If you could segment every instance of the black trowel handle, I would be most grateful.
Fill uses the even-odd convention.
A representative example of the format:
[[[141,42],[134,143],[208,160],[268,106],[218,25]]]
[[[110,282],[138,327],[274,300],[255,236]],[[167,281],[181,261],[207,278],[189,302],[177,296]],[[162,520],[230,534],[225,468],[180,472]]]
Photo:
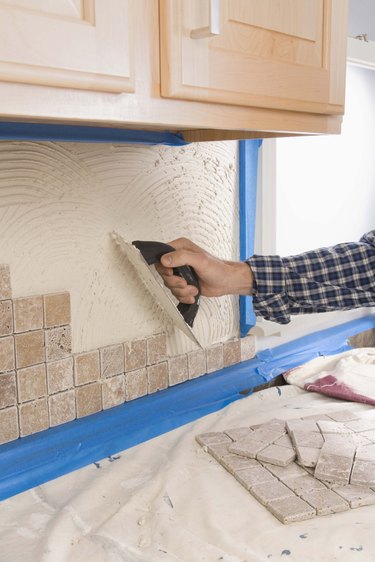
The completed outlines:
[[[187,304],[181,303],[178,305],[178,309],[184,318],[185,321],[191,328],[198,310],[200,293],[199,281],[196,272],[191,266],[186,265],[174,268],[173,269],[174,275],[177,275],[185,279],[189,285],[193,285],[198,288],[198,294],[196,295],[194,304]],[[175,251],[175,248],[165,243],[154,241],[141,241],[137,240],[132,242],[132,243],[141,253],[146,262],[150,265],[160,262],[160,258],[165,254]]]

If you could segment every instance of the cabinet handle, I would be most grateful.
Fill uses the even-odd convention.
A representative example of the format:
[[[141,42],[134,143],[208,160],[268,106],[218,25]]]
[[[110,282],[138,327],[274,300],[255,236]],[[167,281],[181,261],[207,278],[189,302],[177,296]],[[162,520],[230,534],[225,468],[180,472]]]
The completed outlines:
[[[219,0],[209,0],[209,25],[205,27],[195,29],[191,31],[190,36],[193,39],[197,39],[206,38],[220,34],[220,17]]]

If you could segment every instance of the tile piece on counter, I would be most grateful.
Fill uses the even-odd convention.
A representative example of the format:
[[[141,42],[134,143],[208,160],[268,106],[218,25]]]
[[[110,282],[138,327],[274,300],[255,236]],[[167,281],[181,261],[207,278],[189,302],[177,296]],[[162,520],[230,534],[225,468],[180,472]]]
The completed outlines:
[[[316,510],[299,497],[289,497],[287,498],[269,502],[267,507],[275,517],[285,524],[307,520],[316,516]]]
[[[240,469],[235,471],[234,476],[246,489],[250,491],[254,486],[268,482],[274,482],[278,480],[259,463],[258,466],[251,467],[246,469]]]
[[[145,367],[147,363],[147,352],[146,339],[139,339],[124,343],[125,370],[127,372],[141,369]]]
[[[11,335],[13,332],[13,309],[11,300],[0,300],[0,337]]]
[[[54,394],[66,390],[74,386],[73,369],[73,357],[67,357],[67,358],[52,362],[49,362],[46,364],[47,368],[47,378],[48,394]]]
[[[13,371],[15,368],[14,345],[14,336],[7,336],[0,338],[0,373],[3,373]]]
[[[149,394],[168,388],[169,381],[168,368],[168,362],[164,361],[147,367],[148,389]]]
[[[0,374],[0,409],[6,408],[15,405],[17,402],[17,393],[15,372],[10,372],[8,373]]]
[[[226,367],[237,364],[241,362],[241,347],[240,340],[236,339],[237,340],[233,340],[224,342],[223,347],[223,366]]]
[[[236,441],[247,438],[247,437],[251,437],[252,431],[249,427],[240,427],[238,428],[232,428],[226,429],[225,428],[224,433],[228,436],[234,441]]]
[[[86,384],[92,382],[99,381],[100,375],[99,350],[94,350],[96,351],[85,352],[74,355],[74,373],[75,385],[78,386]]]
[[[73,420],[76,418],[76,414],[75,393],[73,389],[67,391],[61,392],[49,397],[49,404],[50,426],[53,427]]]
[[[252,359],[255,355],[256,350],[255,337],[254,335],[249,335],[240,339],[241,355],[241,362],[246,361]]]
[[[21,403],[43,397],[47,394],[46,371],[45,363],[36,365],[17,370],[18,401]]]
[[[284,467],[288,465],[295,460],[296,456],[295,452],[291,449],[274,444],[271,444],[257,454],[257,460]]]
[[[222,369],[224,365],[223,352],[223,344],[219,343],[206,348],[206,363],[207,373],[211,373],[216,371]]]
[[[147,365],[149,366],[157,364],[166,361],[167,357],[166,340],[166,334],[159,334],[148,337],[146,341],[147,351]]]
[[[79,418],[98,412],[102,410],[102,405],[101,386],[99,382],[96,382],[75,388],[76,398],[77,417]]]
[[[353,466],[350,478],[350,484],[371,487],[375,487],[375,462],[364,461],[360,460],[355,460]]]
[[[331,490],[322,488],[323,489],[315,489],[301,494],[302,499],[306,501],[311,506],[316,509],[317,515],[325,515],[342,512],[350,509],[349,504],[342,497]]]
[[[15,335],[15,346],[16,364],[17,368],[27,367],[41,363],[45,361],[45,355],[44,330],[36,330]]]
[[[121,404],[125,402],[125,377],[122,373],[122,375],[117,375],[113,377],[110,377],[102,381],[102,397],[103,409],[107,409]]]
[[[169,377],[169,386],[173,386],[179,384],[188,380],[188,369],[187,354],[180,354],[182,355],[175,356],[168,359]]]
[[[369,488],[362,486],[354,485],[350,484],[348,485],[333,487],[332,490],[334,491],[346,500],[349,504],[351,508],[357,508],[362,506],[371,505],[375,504],[375,492]]]
[[[69,292],[62,292],[60,293],[48,294],[43,296],[44,304],[44,327],[47,328],[57,327],[67,325],[71,323],[70,296]]]
[[[18,414],[17,409],[14,405],[13,407],[2,409],[0,411],[0,445],[14,440],[19,437]]]
[[[251,494],[263,505],[267,506],[271,501],[275,501],[284,499],[289,498],[293,498],[296,496],[291,489],[286,486],[281,482],[275,478],[274,480],[261,484],[256,485],[251,488]]]
[[[141,397],[147,395],[148,391],[147,369],[145,368],[133,370],[125,373],[125,395],[126,401],[130,401]]]
[[[206,354],[204,349],[200,349],[191,351],[187,354],[188,360],[188,367],[189,379],[193,379],[201,376],[206,374]]]
[[[9,265],[4,264],[0,264],[0,300],[4,300],[11,299],[12,297],[11,285],[10,272]]]
[[[14,320],[14,329],[15,333],[19,333],[43,329],[43,296],[33,296],[29,297],[18,298],[13,300]]]
[[[223,432],[208,432],[196,435],[195,439],[200,445],[205,446],[224,443],[231,444],[232,440],[230,436]]]
[[[117,344],[104,347],[99,350],[100,354],[100,373],[102,378],[111,377],[125,373],[124,349],[122,344]]]
[[[53,361],[62,359],[71,355],[71,330],[70,326],[62,326],[64,327],[53,328],[45,330],[46,354],[46,361]]]
[[[19,406],[20,430],[20,435],[21,437],[43,431],[49,427],[49,421],[47,400],[45,397],[38,400],[25,403]]]

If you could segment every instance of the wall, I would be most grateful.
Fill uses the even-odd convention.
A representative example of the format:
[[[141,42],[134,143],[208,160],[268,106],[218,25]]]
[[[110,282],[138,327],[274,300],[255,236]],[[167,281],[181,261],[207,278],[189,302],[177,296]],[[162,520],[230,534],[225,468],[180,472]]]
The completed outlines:
[[[354,36],[362,34],[367,34],[370,41],[375,41],[375,4],[374,0],[349,0],[349,23],[348,28],[349,36]]]

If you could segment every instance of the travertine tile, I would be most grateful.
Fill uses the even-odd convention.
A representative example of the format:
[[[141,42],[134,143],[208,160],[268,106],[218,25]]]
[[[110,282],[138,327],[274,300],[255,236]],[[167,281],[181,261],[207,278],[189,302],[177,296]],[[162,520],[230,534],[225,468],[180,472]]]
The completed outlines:
[[[125,373],[125,391],[126,401],[130,401],[143,396],[147,395],[148,391],[147,368],[142,368]]]
[[[375,487],[375,463],[373,462],[359,460],[355,460],[353,466],[350,478],[350,484],[371,487]]]
[[[178,356],[172,357],[168,360],[169,374],[169,385],[172,386],[183,382],[188,380],[188,370],[187,355],[183,354]]]
[[[345,426],[350,430],[356,433],[359,433],[368,431],[375,430],[375,420],[373,419],[366,419],[362,418],[362,419],[355,420],[353,421],[345,422]]]
[[[154,365],[165,361],[167,357],[166,342],[166,334],[158,334],[148,338],[146,343],[147,347],[147,365]]]
[[[73,389],[66,391],[62,392],[49,397],[49,403],[50,425],[51,427],[65,423],[74,420],[76,416],[75,393]]]
[[[353,432],[345,425],[343,423],[332,421],[320,420],[322,421],[317,421],[317,424],[323,435],[327,433],[328,434],[332,433],[337,434],[348,434]]]
[[[62,293],[50,294],[44,296],[44,327],[49,328],[62,326],[70,324],[71,320],[70,303],[70,295],[67,291]]]
[[[292,463],[285,467],[282,467],[266,463],[262,463],[264,467],[283,482],[285,482],[290,479],[294,479],[301,476],[305,476],[308,474],[304,468],[295,463]]]
[[[251,468],[255,466],[259,466],[258,460],[248,458],[233,454],[228,454],[230,455],[225,455],[220,458],[220,464],[233,475],[237,471],[242,469]]]
[[[15,374],[13,371],[9,373],[5,373],[0,375],[0,409],[6,408],[15,405],[17,402],[17,394]]]
[[[14,346],[14,340],[13,336],[9,336],[0,338],[0,373],[4,373],[6,372],[13,371],[15,367]]]
[[[292,419],[286,421],[286,425],[287,429],[290,434],[294,431],[299,431],[316,432],[320,433],[319,429],[316,422],[312,419]]]
[[[42,364],[36,365],[17,370],[18,401],[21,403],[43,397],[47,394],[46,373],[46,368],[44,363]]]
[[[323,446],[324,440],[322,435],[316,432],[297,431],[293,431],[291,434],[292,441],[296,447],[310,447],[319,449]]]
[[[0,300],[12,299],[10,298],[12,297],[11,284],[10,273],[9,266],[1,263],[0,268]]]
[[[73,373],[73,357],[67,357],[67,358],[52,362],[47,363],[47,377],[48,393],[52,394],[66,390],[74,386]]]
[[[307,474],[293,478],[282,480],[293,492],[299,496],[304,493],[310,492],[311,490],[318,489],[327,489],[325,485],[320,481],[312,476]]]
[[[361,446],[357,448],[355,456],[355,460],[359,460],[366,461],[375,462],[375,444],[370,444],[372,445],[365,446]]]
[[[65,326],[63,327],[53,328],[45,330],[46,352],[46,357],[47,361],[53,361],[62,359],[71,355],[71,330],[70,326]]]
[[[75,391],[76,393],[76,402],[77,416],[78,418],[82,417],[98,412],[102,409],[101,387],[100,383],[96,382],[95,383],[91,383],[84,386],[77,387]]]
[[[107,409],[112,407],[117,406],[125,402],[125,375],[116,375],[116,376],[108,378],[102,382],[102,393],[103,409]]]
[[[356,436],[361,435],[359,436],[364,437],[373,443],[375,443],[375,429],[371,430],[368,430],[364,432],[361,432],[361,434],[356,434]]]
[[[344,422],[353,421],[357,419],[358,419],[358,414],[354,412],[352,412],[348,410],[339,410],[336,412],[329,412],[327,415],[334,421],[343,423]]]
[[[249,335],[240,339],[241,355],[241,361],[244,361],[252,359],[255,355],[255,336],[251,335]]]
[[[13,315],[12,300],[4,300],[0,302],[0,337],[9,335],[13,333]]]
[[[248,437],[252,438],[251,437],[252,431],[249,427],[241,427],[239,428],[234,428],[226,429],[225,428],[224,433],[228,436],[234,441],[236,441],[244,439]]]
[[[340,484],[348,484],[352,466],[352,459],[344,456],[332,455],[331,454],[322,452],[317,463],[314,474],[316,478],[328,482]],[[357,481],[352,483],[358,483]]]
[[[43,431],[49,427],[49,422],[47,401],[46,397],[38,400],[22,404],[19,406],[20,428],[20,433],[21,437]]]
[[[206,373],[206,354],[204,349],[200,349],[189,352],[187,355],[188,359],[188,367],[189,379],[193,379],[201,376]]]
[[[289,434],[286,434],[284,435],[275,441],[275,445],[276,443],[277,445],[289,448],[293,448],[293,444]]]
[[[45,361],[45,354],[44,333],[43,329],[24,333],[15,335],[15,346],[16,364],[17,368],[21,368],[39,364]]]
[[[229,444],[232,443],[232,439],[224,432],[205,432],[207,433],[200,434],[195,437],[196,440],[200,445],[205,446],[216,444],[220,444],[225,443]]]
[[[279,431],[282,434],[286,434],[286,425],[285,421],[277,418],[274,418],[260,424],[254,424],[250,426],[251,429],[256,430],[260,429],[265,430]]]
[[[341,434],[330,439],[328,442],[325,442],[321,450],[321,454],[336,455],[344,457],[349,458],[353,460],[356,449],[356,445],[352,441],[350,435],[348,439],[343,440]]]
[[[207,450],[217,461],[221,463],[223,458],[228,456],[230,454],[229,447],[230,443],[226,443],[223,442],[219,443],[215,443],[208,445],[206,445],[207,449]]]
[[[17,408],[15,406],[0,410],[0,445],[14,440],[18,438],[19,436],[18,417]]]
[[[251,438],[246,438],[235,442],[230,446],[229,451],[232,453],[243,456],[251,458],[256,458],[258,453],[267,446],[267,443],[257,441]]]
[[[206,348],[206,365],[207,373],[214,372],[223,368],[224,364],[223,355],[223,345],[224,344],[220,343]]]
[[[307,503],[298,497],[287,497],[289,498],[269,502],[268,509],[284,524],[301,521],[313,518],[316,514],[316,510]]]
[[[74,356],[74,373],[75,385],[78,386],[97,381],[100,377],[99,354],[98,350],[87,352],[78,354]]]
[[[224,368],[241,362],[241,345],[240,340],[231,340],[233,341],[228,341],[223,344],[223,362]]]
[[[235,478],[248,490],[251,490],[254,486],[268,482],[274,482],[276,479],[272,474],[259,464],[259,466],[255,466],[247,469],[243,469],[237,470],[234,474]]]
[[[285,434],[285,432],[282,426],[279,430],[275,425],[274,429],[270,429],[262,426],[254,430],[251,436],[251,438],[257,441],[262,441],[267,445],[272,443],[278,439]]]
[[[168,372],[168,362],[166,361],[161,363],[155,364],[148,367],[147,366],[148,389],[148,393],[153,393],[158,391],[164,389],[168,388],[169,379]]]
[[[124,349],[122,344],[118,344],[105,347],[100,350],[100,370],[102,378],[108,377],[112,377],[116,375],[120,375],[125,372]]]
[[[14,317],[14,331],[17,333],[25,332],[35,330],[41,330],[43,327],[43,300],[42,296],[33,296],[31,297],[27,297],[14,299],[13,303]]]
[[[316,448],[308,447],[296,447],[297,458],[299,463],[300,464],[305,467],[315,467],[319,459],[321,450]]]
[[[296,456],[295,452],[291,449],[273,444],[271,444],[257,454],[257,459],[261,461],[280,466],[286,466],[295,460]]]
[[[369,488],[362,486],[353,485],[349,484],[349,485],[334,487],[331,489],[334,491],[346,500],[349,504],[351,508],[357,508],[363,506],[375,504],[375,492]]]
[[[301,497],[311,506],[316,509],[317,515],[326,515],[345,511],[349,509],[349,504],[340,496],[333,491],[328,489],[315,489],[308,492],[303,492]]]
[[[146,359],[147,355],[146,348],[146,341],[147,340],[143,339],[127,342],[124,344],[125,364],[125,372],[141,369],[145,367],[147,362]]]
[[[295,494],[286,486],[281,482],[275,478],[274,480],[261,484],[255,486],[251,489],[251,493],[260,503],[264,505],[268,505],[271,501],[275,501],[284,499],[289,498],[294,498]]]

